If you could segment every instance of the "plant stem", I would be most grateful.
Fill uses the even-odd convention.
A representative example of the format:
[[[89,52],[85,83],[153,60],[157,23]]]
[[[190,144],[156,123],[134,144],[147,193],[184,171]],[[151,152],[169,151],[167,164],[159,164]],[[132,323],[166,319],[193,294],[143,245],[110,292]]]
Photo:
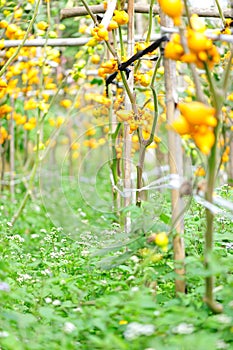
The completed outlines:
[[[147,43],[148,41],[149,43],[151,34],[152,28],[153,14],[153,10],[154,0],[151,0],[149,10],[149,23],[147,35],[146,40]]]
[[[34,183],[34,180],[39,163],[39,145],[40,137],[40,133],[38,130],[37,134],[36,151],[36,159],[34,164],[30,175],[30,179],[28,187],[20,206],[17,211],[14,215],[11,221],[12,227],[21,214],[25,206],[30,195],[31,195]]]
[[[233,53],[233,45],[231,48],[231,54],[228,61],[227,67],[226,67],[224,76],[223,81],[223,88],[222,86],[223,94],[223,98],[225,98],[227,92],[229,80],[232,67]]]
[[[136,169],[137,167],[137,189],[140,190],[142,186],[142,179],[144,163],[146,150],[146,147],[142,142],[140,146],[139,156],[139,160]],[[137,191],[136,194],[136,204],[139,208],[141,205],[141,191]]]
[[[209,68],[206,62],[204,62],[204,65],[208,82],[209,84],[210,91],[213,99],[213,103],[214,107],[216,110],[217,112],[220,108],[220,106],[222,101],[221,97],[216,91],[216,89],[213,81],[212,78]],[[219,115],[219,113],[216,113],[217,118]]]
[[[213,249],[213,238],[214,220],[214,216],[212,212],[208,209],[206,209],[206,219],[207,225],[205,233],[205,265],[206,269],[210,269],[210,260]],[[215,182],[216,160],[216,153],[217,143],[216,140],[208,160],[207,190],[206,191],[206,199],[209,203],[213,203],[213,195]],[[213,294],[214,282],[214,277],[211,275],[206,277],[205,284],[206,287],[205,292],[205,297],[204,299],[206,303],[210,308],[213,312],[218,313],[222,312],[222,306],[214,300]]]
[[[121,51],[121,57],[124,57],[125,56],[125,52],[123,39],[121,27],[119,26],[118,30],[119,34],[120,47]]]
[[[219,0],[215,0],[215,3],[218,9],[219,15],[223,23],[224,26],[225,24],[225,19],[221,6],[219,2]]]
[[[216,167],[217,149],[218,137],[219,123],[222,101],[221,96],[219,96],[215,89],[211,75],[207,64],[205,64],[205,70],[213,100],[213,104],[216,110],[216,116],[218,120],[218,124],[215,128],[215,142],[212,148],[208,161],[207,187],[206,192],[205,198],[209,203],[213,203],[213,194],[215,185],[216,175]],[[206,221],[207,225],[205,233],[205,251],[204,255],[205,261],[205,265],[206,269],[210,269],[210,261],[213,250],[213,241],[214,219],[214,214],[208,209],[206,209]],[[222,306],[214,300],[213,294],[214,282],[214,275],[206,276],[205,285],[205,297],[204,299],[206,303],[213,312],[218,313],[222,312]]]
[[[88,14],[89,14],[93,21],[95,25],[98,25],[98,22],[95,15],[93,13],[89,6],[85,0],[81,0],[81,1],[85,8]]]
[[[188,24],[191,29],[192,27],[190,18],[189,7],[187,1],[188,0],[184,0],[185,12],[188,20]]]

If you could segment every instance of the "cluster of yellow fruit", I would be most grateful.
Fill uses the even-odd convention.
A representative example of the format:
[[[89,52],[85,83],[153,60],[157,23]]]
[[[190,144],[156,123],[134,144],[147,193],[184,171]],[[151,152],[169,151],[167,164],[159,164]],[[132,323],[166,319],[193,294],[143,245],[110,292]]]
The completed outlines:
[[[103,62],[100,66],[100,67],[98,71],[98,75],[103,78],[105,78],[107,74],[111,74],[117,71],[118,69],[118,64],[116,60],[116,59],[110,59],[110,60]]]
[[[192,15],[190,20],[191,24],[191,28],[188,28],[187,33],[187,45],[190,52],[185,52],[185,51],[181,43],[180,35],[177,33],[173,35],[170,42],[166,44],[165,53],[165,57],[175,60],[179,60],[183,62],[190,63],[195,63],[199,68],[203,68],[205,61],[211,68],[220,61],[220,56],[216,47],[210,39],[208,39],[204,33],[206,29],[204,22],[202,22],[196,14]],[[179,26],[181,23],[181,17],[183,9],[183,4],[181,0],[159,0],[159,4],[163,12],[173,19],[174,24]]]
[[[94,46],[95,42],[108,41],[109,39],[109,31],[116,29],[121,25],[127,24],[129,20],[129,17],[127,13],[123,10],[114,10],[114,15],[111,20],[107,28],[101,23],[93,28],[91,31],[91,35],[94,37],[89,41],[88,45],[90,46]]]
[[[1,125],[0,130],[0,144],[2,145],[8,138],[9,137],[8,134],[7,130],[3,127]]]
[[[94,27],[91,31],[91,35],[93,36],[94,40],[97,40],[95,41],[100,42],[104,40],[107,41],[109,40],[108,31],[104,26],[103,24],[99,24],[99,25]]]
[[[112,19],[114,21],[119,25],[124,25],[128,23],[129,19],[129,17],[126,11],[122,10],[115,10],[114,13],[114,15]]]
[[[36,118],[34,117],[30,117],[32,118],[28,119],[24,125],[24,129],[28,131],[33,130],[36,126]]]
[[[12,111],[12,107],[6,104],[4,104],[0,106],[0,118],[2,118],[6,116],[6,115]]]
[[[216,47],[210,39],[208,39],[204,33],[206,29],[205,25],[196,14],[191,17],[191,22],[192,28],[188,28],[186,36],[188,50],[190,51],[186,53],[182,45],[180,35],[176,33],[172,35],[170,42],[168,42],[165,48],[165,57],[173,60],[177,60],[188,63],[194,63],[200,68],[204,68],[204,62],[211,68],[220,61],[220,57],[219,53]]]
[[[60,116],[59,115],[56,119],[51,117],[51,118],[48,119],[50,126],[58,128],[60,128],[63,123],[64,123],[65,119],[64,117]]]
[[[215,109],[202,103],[197,101],[195,101],[188,103],[181,103],[177,106],[182,114],[172,123],[172,128],[178,133],[182,136],[185,135],[189,135],[194,141],[196,145],[200,150],[203,154],[208,155],[215,141],[214,129],[217,125],[217,119],[215,116]]]
[[[139,142],[137,135],[133,132],[136,131],[141,126],[142,136],[144,140],[148,140],[149,139],[151,135],[151,131],[152,115],[151,113],[145,110],[138,109],[138,119],[135,118],[133,111],[128,111],[123,109],[119,109],[116,113],[117,118],[119,122],[126,122],[129,124],[130,128],[129,133],[135,135],[132,135],[132,139],[133,145],[133,149],[136,150],[138,149],[138,140]],[[158,144],[162,141],[161,140],[158,136],[154,135],[153,138],[153,143],[148,147],[151,148],[157,148]]]

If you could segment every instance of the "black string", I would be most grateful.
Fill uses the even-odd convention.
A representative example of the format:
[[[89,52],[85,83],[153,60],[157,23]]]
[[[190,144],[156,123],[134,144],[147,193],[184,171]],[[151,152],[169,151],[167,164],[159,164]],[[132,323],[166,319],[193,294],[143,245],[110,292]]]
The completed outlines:
[[[147,54],[152,52],[158,48],[161,44],[162,42],[169,41],[168,37],[165,35],[160,38],[143,50],[139,51],[131,57],[126,61],[120,64],[119,63],[118,70],[120,71],[124,71],[126,74],[127,80],[128,78],[130,73],[130,69],[126,67],[128,67],[134,63],[134,62],[142,57]],[[106,94],[108,97],[108,88],[109,84],[113,83],[113,82],[116,77],[118,73],[119,72],[115,72],[109,76],[106,80],[105,82],[106,86]]]

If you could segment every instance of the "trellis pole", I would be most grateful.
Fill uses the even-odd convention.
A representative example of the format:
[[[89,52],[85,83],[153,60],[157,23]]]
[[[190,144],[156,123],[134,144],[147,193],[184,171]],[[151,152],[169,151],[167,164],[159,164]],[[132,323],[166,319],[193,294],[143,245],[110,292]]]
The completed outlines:
[[[12,110],[10,114],[9,128],[10,134],[10,186],[11,200],[14,200],[15,188],[14,182],[15,172],[15,135],[14,124],[13,113],[13,108]],[[12,109],[14,104],[14,101],[12,97],[10,99]]]
[[[131,190],[131,157],[132,141],[132,137],[130,133],[130,126],[126,121],[124,124],[124,160],[123,158],[124,188]],[[134,54],[134,0],[128,0],[128,13],[129,17],[128,28],[128,39],[127,52],[128,58]],[[129,234],[131,227],[131,219],[129,214],[127,214],[125,220],[125,232]],[[128,83],[129,88],[133,93],[134,79],[133,68],[129,76]],[[129,97],[125,93],[125,110],[132,110],[132,105]],[[131,196],[124,197],[124,207],[130,206],[131,202]]]
[[[83,6],[76,6],[78,7],[69,8],[65,8],[61,10],[60,14],[61,20],[68,18],[83,16],[87,15],[88,14],[86,10]],[[191,7],[190,12],[191,13],[195,13],[197,14],[201,17],[210,17],[219,18],[219,12],[214,8],[210,8],[202,9],[204,8]],[[139,4],[135,4],[135,13],[141,13],[148,14],[149,12],[149,5],[147,4],[143,4],[137,3]],[[91,5],[90,7],[91,11],[95,14],[100,14],[105,12],[106,11],[103,4],[99,5]],[[231,10],[232,9],[223,9],[223,13],[226,19],[227,18],[233,18],[233,14]],[[159,12],[159,6],[154,4],[153,9],[153,14],[158,14]],[[127,10],[127,5],[125,5],[125,10]]]
[[[176,293],[185,293],[185,283],[184,276],[185,272],[184,267],[185,250],[184,245],[184,228],[182,212],[184,207],[183,201],[177,189],[172,189],[171,192],[172,220],[172,227],[174,226],[176,233],[173,239],[173,245],[175,269],[177,275],[175,281],[175,287]],[[176,62],[164,58],[164,73],[166,97],[166,115],[168,124],[171,124],[175,118],[175,102],[174,98],[175,94],[176,78]],[[170,172],[172,174],[183,175],[183,166],[182,151],[181,140],[178,134],[177,134],[172,130],[168,130],[168,153]],[[171,21],[163,14],[161,14],[161,24],[167,27],[171,27]]]

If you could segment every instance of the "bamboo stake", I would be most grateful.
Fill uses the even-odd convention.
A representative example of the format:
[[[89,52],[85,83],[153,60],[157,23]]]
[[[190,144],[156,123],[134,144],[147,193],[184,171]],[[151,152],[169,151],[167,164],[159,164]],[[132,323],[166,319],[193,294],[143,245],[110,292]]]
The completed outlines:
[[[233,186],[233,140],[231,140],[230,145],[229,163],[228,168],[229,166],[228,175],[228,184],[231,186]]]
[[[13,109],[12,112],[10,114],[10,124],[9,128],[10,134],[10,186],[11,200],[14,200],[15,188],[15,182],[14,184],[15,176],[15,133],[14,128]],[[11,98],[11,104],[12,108],[14,103],[13,98]]]
[[[60,14],[61,20],[68,18],[84,16],[88,14],[86,10],[83,6],[79,6],[77,7],[69,8],[65,8],[61,10]],[[195,13],[199,15],[200,17],[204,17],[219,18],[219,13],[216,9],[212,8],[209,8],[205,9],[193,7],[193,8],[189,9],[191,14]],[[145,4],[135,4],[135,13],[143,13],[148,14],[149,12],[149,5]],[[105,10],[103,5],[94,5],[89,7],[94,14],[101,14],[105,12],[107,10]],[[229,9],[223,9],[223,14],[225,18],[233,18],[233,14],[231,10]],[[153,5],[153,14],[159,14],[159,6],[155,5],[154,7]],[[125,10],[127,10],[127,3],[125,6]]]
[[[132,136],[130,133],[130,126],[126,121],[124,124],[124,157],[123,161],[124,183],[124,187],[126,190],[131,188],[131,156],[132,140]],[[128,41],[127,52],[128,58],[134,54],[134,0],[128,0],[128,7],[127,11],[129,16],[128,29]],[[131,217],[127,214],[125,221],[125,231],[126,233],[130,232],[131,226]],[[131,92],[133,91],[134,79],[133,68],[128,79],[128,85]],[[125,110],[132,110],[132,104],[127,94],[126,93],[125,100]],[[124,198],[124,207],[130,206],[131,202],[131,196],[129,196]]]
[[[2,143],[0,143],[0,147],[1,163],[1,192],[3,191],[4,187],[4,183],[5,167],[5,145],[4,143],[4,147]],[[2,126],[0,121],[0,140],[1,138],[1,126]]]
[[[44,47],[45,45],[53,47],[83,46],[92,38],[88,37],[86,38],[70,38],[48,39],[49,40],[43,39],[37,39],[27,40],[22,46],[22,40],[5,40],[3,44],[3,49],[20,46],[25,47]],[[220,41],[224,42],[233,43],[233,35],[221,34],[217,34],[213,33],[208,30],[205,34],[209,38],[215,41]],[[161,27],[161,32],[166,33],[174,33],[178,32],[177,29],[173,28]],[[151,40],[157,40],[162,36],[159,34],[151,34]],[[135,34],[134,41],[143,41],[143,36]],[[127,37],[123,35],[123,41],[127,43]],[[1,51],[0,57],[4,57],[3,52],[5,51]]]
[[[184,273],[185,275],[184,264],[185,252],[183,235],[184,231],[183,216],[179,214],[182,213],[184,206],[183,201],[180,197],[178,190],[171,190],[172,212],[172,224],[176,230],[176,234],[173,240],[174,257],[176,277],[175,284],[176,293],[185,293],[185,288]],[[176,85],[176,62],[164,58],[164,73],[166,97],[166,110],[167,120],[170,125],[175,120],[175,112],[174,89]],[[182,176],[183,170],[182,149],[180,136],[170,129],[168,133],[169,160],[170,174],[178,174]],[[171,25],[171,21],[162,14],[161,15],[161,24],[169,26]]]

